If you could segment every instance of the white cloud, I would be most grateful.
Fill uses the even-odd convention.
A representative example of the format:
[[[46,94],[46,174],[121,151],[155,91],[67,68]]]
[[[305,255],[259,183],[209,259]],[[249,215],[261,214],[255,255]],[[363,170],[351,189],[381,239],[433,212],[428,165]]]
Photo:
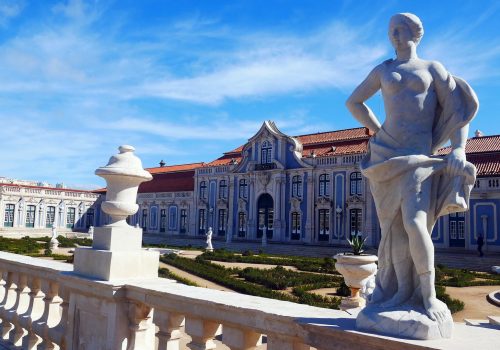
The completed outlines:
[[[9,21],[13,18],[17,17],[21,13],[25,6],[25,1],[21,0],[22,1],[14,0],[2,0],[0,3],[0,26],[6,26]]]

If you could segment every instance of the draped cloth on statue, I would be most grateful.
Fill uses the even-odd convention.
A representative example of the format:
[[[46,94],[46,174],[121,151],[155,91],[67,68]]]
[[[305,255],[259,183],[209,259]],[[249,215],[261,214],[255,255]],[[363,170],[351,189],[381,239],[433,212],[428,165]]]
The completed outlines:
[[[474,184],[476,170],[473,164],[467,162],[462,174],[452,179],[445,170],[448,162],[445,158],[429,155],[415,154],[409,149],[405,149],[404,140],[399,140],[388,134],[383,127],[370,140],[368,153],[361,163],[361,171],[369,180],[382,232],[378,254],[379,264],[374,295],[378,302],[389,300],[397,291],[398,283],[394,268],[395,265],[408,264],[406,271],[412,271],[411,275],[404,277],[415,292],[405,304],[422,305],[422,301],[417,270],[410,254],[409,239],[403,225],[401,207],[403,199],[409,196],[417,196],[422,188],[431,188],[431,197],[428,211],[428,231],[431,232],[436,221],[439,216],[467,210],[470,192]],[[471,121],[478,109],[477,99],[474,92],[466,82],[459,78],[450,76],[450,79],[455,79],[456,87],[437,109],[432,134],[432,153],[434,153],[448,141],[451,135]]]

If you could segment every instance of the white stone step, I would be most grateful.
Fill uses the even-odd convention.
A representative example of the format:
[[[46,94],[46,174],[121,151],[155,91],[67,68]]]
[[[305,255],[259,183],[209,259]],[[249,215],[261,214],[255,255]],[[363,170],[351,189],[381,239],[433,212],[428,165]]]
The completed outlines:
[[[488,320],[478,319],[464,319],[465,324],[471,326],[482,326],[486,324],[489,324]]]
[[[495,325],[500,325],[500,316],[489,316],[487,317],[490,324]]]

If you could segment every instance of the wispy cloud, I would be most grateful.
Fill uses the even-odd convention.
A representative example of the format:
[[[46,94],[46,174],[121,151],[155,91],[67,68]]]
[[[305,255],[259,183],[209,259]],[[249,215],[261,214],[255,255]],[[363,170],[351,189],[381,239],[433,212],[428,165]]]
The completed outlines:
[[[16,17],[21,13],[25,6],[25,1],[21,0],[2,0],[0,3],[0,26],[6,26],[10,20]]]
[[[24,24],[5,35],[0,43],[0,122],[0,141],[6,152],[0,167],[0,175],[27,177],[50,181],[73,178],[72,183],[94,182],[93,170],[107,160],[119,144],[128,143],[136,146],[146,166],[155,165],[162,158],[169,163],[175,162],[208,161],[243,143],[255,133],[265,119],[273,119],[281,130],[291,135],[329,130],[338,126],[311,111],[307,97],[324,93],[336,95],[339,102],[378,63],[391,56],[392,50],[380,24],[385,13],[370,14],[370,20],[354,22],[343,16],[298,29],[292,26],[279,28],[246,28],[217,16],[197,12],[171,17],[165,22],[143,23],[130,29],[129,13],[116,13],[121,8],[108,1],[68,0],[52,6],[40,7],[41,17],[24,18]],[[475,38],[476,29],[498,14],[498,9],[489,8],[467,27],[425,34],[421,57],[442,60],[450,71],[472,81],[483,81],[500,76],[500,42],[496,35]],[[24,1],[0,1],[0,27],[8,26],[27,12]],[[265,110],[279,100],[280,106]]]

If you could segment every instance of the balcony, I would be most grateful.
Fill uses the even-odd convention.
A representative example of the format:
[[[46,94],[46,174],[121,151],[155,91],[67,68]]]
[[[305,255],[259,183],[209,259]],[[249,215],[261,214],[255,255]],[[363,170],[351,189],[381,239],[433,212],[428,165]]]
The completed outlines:
[[[0,252],[0,291],[1,345],[9,349],[138,349],[142,350],[155,349],[167,350],[187,349],[209,349],[222,348],[221,344],[232,349],[249,349],[266,348],[271,350],[322,349],[404,349],[433,348],[474,348],[474,342],[481,339],[482,349],[494,348],[493,344],[498,337],[497,330],[487,329],[456,324],[454,338],[450,340],[415,341],[365,334],[354,330],[354,317],[345,312],[203,288],[186,286],[167,279],[155,278],[111,282],[91,279],[74,274],[73,265]]]

